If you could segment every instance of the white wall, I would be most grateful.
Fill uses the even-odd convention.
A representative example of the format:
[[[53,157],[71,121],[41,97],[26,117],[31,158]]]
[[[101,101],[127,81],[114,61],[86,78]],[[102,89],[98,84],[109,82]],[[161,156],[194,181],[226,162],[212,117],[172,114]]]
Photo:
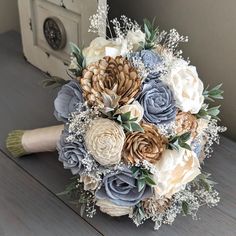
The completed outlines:
[[[109,2],[113,16],[124,14],[141,22],[144,17],[151,19],[156,15],[157,23],[163,29],[175,28],[181,33],[189,36],[189,43],[183,47],[186,56],[190,57],[192,64],[196,65],[200,76],[206,86],[207,84],[214,85],[223,82],[224,95],[225,99],[221,102],[222,106],[221,120],[228,128],[227,135],[236,141],[236,0],[135,0],[110,0]]]
[[[17,0],[0,0],[0,33],[5,32],[11,30],[15,30],[20,31],[19,28],[19,18],[18,11]]]

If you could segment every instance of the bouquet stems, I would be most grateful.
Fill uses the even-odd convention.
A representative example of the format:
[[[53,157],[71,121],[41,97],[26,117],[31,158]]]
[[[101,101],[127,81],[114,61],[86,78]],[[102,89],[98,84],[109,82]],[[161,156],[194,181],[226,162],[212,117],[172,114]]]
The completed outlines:
[[[6,147],[13,157],[20,157],[28,154],[42,152],[51,152],[56,150],[56,146],[58,141],[59,141],[61,133],[64,129],[64,125],[57,125],[59,126],[54,126],[43,128],[36,129],[32,130],[15,130],[9,133],[6,142]]]

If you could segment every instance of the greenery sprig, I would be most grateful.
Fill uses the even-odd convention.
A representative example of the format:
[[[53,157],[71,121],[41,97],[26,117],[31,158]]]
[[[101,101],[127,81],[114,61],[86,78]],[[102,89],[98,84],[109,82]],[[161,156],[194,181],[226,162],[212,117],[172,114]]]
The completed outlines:
[[[155,182],[153,179],[153,175],[150,172],[150,171],[142,167],[138,167],[134,166],[131,168],[132,174],[138,181],[138,189],[139,193],[145,186],[146,185],[148,185],[152,187],[157,184]]]
[[[78,182],[78,176],[71,178],[71,180],[70,184],[67,185],[65,191],[62,192],[57,194],[59,196],[66,196],[69,200],[70,198],[70,203],[76,205],[76,207],[80,208],[80,212],[81,216],[83,215],[87,208],[93,205],[94,205],[94,193],[93,193],[89,191],[86,191],[85,192],[83,183]]]
[[[82,75],[82,72],[86,65],[85,64],[85,60],[81,49],[75,44],[71,42],[70,41],[70,46],[72,57],[73,58],[77,59],[72,62],[75,63],[76,66],[75,67],[69,66],[68,70],[75,76],[77,77]]]
[[[155,26],[155,17],[151,23],[148,19],[144,19],[144,26],[145,38],[145,42],[143,46],[144,49],[153,49],[155,47],[159,32],[159,28]]]
[[[205,98],[205,100],[208,100],[213,102],[217,99],[223,99],[223,95],[221,95],[225,92],[221,89],[222,85],[223,84],[220,84],[218,85],[213,88],[209,90],[208,91],[209,87],[210,86],[207,86],[203,93],[203,95]]]
[[[131,113],[130,111],[122,114],[119,114],[114,116],[114,119],[119,122],[126,131],[131,132],[144,132],[143,128],[140,125],[137,121],[138,118],[137,117],[133,118],[131,118]]]
[[[45,87],[57,88],[61,87],[69,82],[71,80],[65,80],[61,78],[56,76],[51,76],[53,77],[50,77],[42,81],[42,82],[43,87],[47,88]]]
[[[208,104],[204,104],[196,116],[198,118],[207,118],[209,116],[214,119],[219,120],[221,119],[218,116],[220,112],[220,105],[218,106],[213,107],[209,108],[208,109],[209,105]]]
[[[187,132],[179,136],[177,135],[170,138],[168,144],[167,143],[167,148],[173,150],[177,150],[178,152],[179,148],[180,147],[190,150],[191,150],[191,148],[187,142],[190,138],[191,136],[191,132]]]

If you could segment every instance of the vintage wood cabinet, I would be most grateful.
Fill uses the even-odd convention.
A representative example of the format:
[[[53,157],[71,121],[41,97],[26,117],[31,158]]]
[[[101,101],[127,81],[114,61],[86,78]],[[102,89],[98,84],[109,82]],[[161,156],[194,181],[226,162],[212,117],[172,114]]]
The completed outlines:
[[[28,62],[29,62],[43,71],[53,76],[58,76],[67,79],[66,68],[69,62],[70,53],[69,42],[73,42],[82,47],[88,45],[89,43],[96,35],[88,32],[89,22],[89,16],[96,12],[98,5],[102,5],[106,6],[106,0],[28,0],[18,0],[19,11],[23,48],[24,54]],[[105,29],[101,27],[100,31],[100,35],[105,35]]]

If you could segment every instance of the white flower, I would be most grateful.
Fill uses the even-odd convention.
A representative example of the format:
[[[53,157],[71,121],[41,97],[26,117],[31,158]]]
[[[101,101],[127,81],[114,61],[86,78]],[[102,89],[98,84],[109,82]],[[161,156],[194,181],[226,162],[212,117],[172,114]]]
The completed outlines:
[[[194,178],[200,174],[200,166],[199,161],[195,153],[191,151],[182,148],[178,151],[174,150],[166,150],[162,155],[161,159],[157,162],[155,166],[157,170],[157,174],[154,175],[154,180],[156,184],[154,188],[155,194],[158,198],[162,196],[169,198],[174,194],[184,188],[187,183],[191,182]]]
[[[114,204],[111,202],[107,200],[97,200],[96,205],[100,207],[100,209],[102,212],[107,214],[113,217],[117,217],[130,214],[132,213],[132,207],[123,206],[119,206]]]
[[[134,51],[138,50],[139,47],[140,49],[140,44],[144,43],[145,41],[145,35],[140,29],[138,30],[134,30],[136,31],[132,30],[128,31],[126,38],[128,42],[131,47],[132,50]]]
[[[189,66],[188,63],[181,59],[180,59],[175,62],[175,63],[167,75],[164,79],[164,82],[166,82],[172,90],[174,94],[174,96],[176,100],[176,106],[185,112],[189,112],[189,111],[193,114],[197,114],[201,108],[204,101],[203,90],[204,89],[202,81],[199,79],[198,74],[196,70],[196,67],[192,66]]]
[[[86,133],[85,138],[85,143],[88,150],[93,156],[96,161],[100,164],[106,166],[120,163],[121,158],[121,154],[123,147],[125,139],[125,134],[121,126],[115,122],[108,119],[99,118],[92,121],[90,127]]]
[[[143,108],[138,101],[134,101],[133,103],[129,105],[125,105],[121,107],[117,110],[115,114],[123,114],[129,112],[130,112],[131,116],[130,115],[131,120],[133,118],[138,118],[136,122],[140,122],[142,119],[144,112]]]
[[[198,123],[197,130],[197,134],[200,135],[204,133],[208,126],[209,120],[204,118],[201,118],[197,120],[197,125]]]
[[[84,189],[85,191],[90,190],[94,190],[98,187],[99,181],[93,177],[91,176],[85,175],[81,175],[79,181],[82,182],[84,185]]]
[[[102,37],[97,37],[91,42],[89,47],[85,48],[83,51],[83,55],[85,59],[87,67],[90,64],[95,62],[101,59],[106,56],[108,56],[115,57],[120,55],[125,56],[128,52],[128,45],[127,40],[123,40],[119,39],[115,40],[108,40]]]

